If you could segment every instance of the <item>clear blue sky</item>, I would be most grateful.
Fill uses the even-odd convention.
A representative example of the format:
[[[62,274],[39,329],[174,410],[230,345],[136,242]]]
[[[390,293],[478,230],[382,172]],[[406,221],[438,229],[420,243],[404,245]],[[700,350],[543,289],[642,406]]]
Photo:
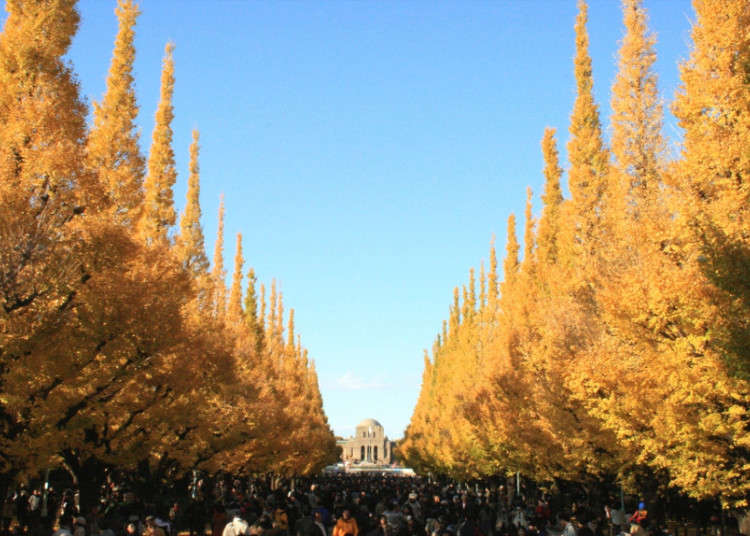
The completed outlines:
[[[563,157],[574,93],[573,73],[575,0],[337,1],[142,0],[137,33],[136,79],[144,153],[150,143],[164,44],[169,40],[176,42],[175,143],[179,176],[174,198],[179,209],[184,205],[191,128],[201,129],[201,200],[208,255],[212,255],[220,193],[226,194],[226,262],[231,270],[236,232],[243,232],[245,256],[262,281],[279,280],[287,307],[295,307],[297,329],[317,364],[326,413],[335,432],[347,437],[366,416],[380,420],[390,438],[400,438],[408,423],[420,388],[424,348],[430,347],[448,311],[453,287],[466,281],[469,268],[486,258],[493,233],[500,251],[504,248],[507,215],[512,211],[522,218],[526,185],[535,189],[537,212],[542,183],[540,141],[545,126],[556,127]],[[113,0],[81,1],[82,26],[69,54],[88,102],[101,99],[116,31]],[[687,57],[692,9],[686,0],[647,0],[652,29],[657,33],[661,92],[669,103],[677,85],[677,62]],[[610,88],[615,72],[615,54],[622,31],[619,1],[592,0],[588,13],[596,95],[607,126]],[[664,132],[673,139],[680,135],[670,116]]]

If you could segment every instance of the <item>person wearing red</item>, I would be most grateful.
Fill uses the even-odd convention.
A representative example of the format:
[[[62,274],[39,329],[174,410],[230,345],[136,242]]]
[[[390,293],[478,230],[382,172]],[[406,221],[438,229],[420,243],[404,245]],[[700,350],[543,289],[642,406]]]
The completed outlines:
[[[549,506],[547,502],[542,498],[540,498],[537,505],[535,509],[535,515],[538,520],[549,521],[551,517],[551,511]]]
[[[638,525],[643,526],[645,525],[647,518],[647,511],[644,502],[640,502],[636,511],[630,516],[629,521]]]
[[[359,529],[356,520],[351,515],[349,509],[345,509],[342,513],[342,515],[337,521],[333,529],[332,536],[359,536]]]

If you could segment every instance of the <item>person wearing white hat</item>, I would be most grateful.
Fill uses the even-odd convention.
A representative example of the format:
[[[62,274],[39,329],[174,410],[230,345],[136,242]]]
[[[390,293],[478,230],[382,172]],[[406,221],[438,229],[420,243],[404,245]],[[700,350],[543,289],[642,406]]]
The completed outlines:
[[[222,536],[246,536],[250,534],[250,528],[249,524],[238,516],[235,516],[225,527],[222,533]]]

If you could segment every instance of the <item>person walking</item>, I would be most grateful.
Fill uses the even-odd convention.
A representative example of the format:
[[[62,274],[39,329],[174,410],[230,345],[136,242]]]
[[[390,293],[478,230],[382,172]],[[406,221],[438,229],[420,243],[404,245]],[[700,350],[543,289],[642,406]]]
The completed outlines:
[[[345,508],[342,513],[341,517],[337,521],[333,529],[332,536],[359,536],[359,530],[357,522],[351,515],[350,510]]]
[[[629,521],[645,528],[648,520],[648,513],[644,502],[640,502],[636,511],[630,516]]]
[[[377,527],[367,534],[367,536],[396,536],[396,533],[388,523],[388,518],[384,515],[379,516],[379,522]]]
[[[231,521],[227,523],[222,533],[222,536],[246,536],[250,534],[250,527],[248,523],[237,515]]]

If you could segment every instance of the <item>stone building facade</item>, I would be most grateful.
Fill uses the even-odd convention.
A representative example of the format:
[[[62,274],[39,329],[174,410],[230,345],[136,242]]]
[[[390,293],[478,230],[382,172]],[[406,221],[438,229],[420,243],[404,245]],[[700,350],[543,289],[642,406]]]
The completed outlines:
[[[389,440],[385,435],[383,426],[377,421],[373,419],[366,419],[357,425],[355,435],[356,436],[337,442],[342,449],[342,461],[346,463],[369,463],[385,465],[393,463],[393,454],[394,442]]]

